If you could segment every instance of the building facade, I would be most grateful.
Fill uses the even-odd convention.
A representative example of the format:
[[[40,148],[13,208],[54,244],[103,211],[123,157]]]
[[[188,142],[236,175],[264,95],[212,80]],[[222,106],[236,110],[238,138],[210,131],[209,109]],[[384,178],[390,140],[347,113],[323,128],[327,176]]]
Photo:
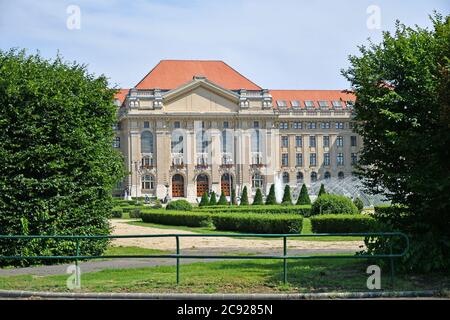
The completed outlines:
[[[288,184],[295,188],[305,183],[309,185],[325,179],[342,179],[351,175],[352,165],[356,163],[362,140],[352,130],[352,108],[355,97],[350,93],[338,90],[273,90],[263,89],[221,61],[163,60],[133,88],[120,90],[116,97],[119,119],[113,144],[123,152],[129,175],[117,189],[117,194],[140,197],[147,195],[162,198],[186,198],[190,201],[196,201],[203,193],[212,191],[229,195],[231,188],[235,188],[238,195],[245,185],[253,194],[258,187],[266,194],[272,183]]]

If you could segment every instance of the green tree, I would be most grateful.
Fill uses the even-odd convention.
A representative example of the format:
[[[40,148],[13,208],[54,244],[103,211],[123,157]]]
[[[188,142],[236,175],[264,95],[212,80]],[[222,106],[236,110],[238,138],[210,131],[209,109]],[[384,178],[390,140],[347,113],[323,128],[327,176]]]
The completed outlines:
[[[223,191],[222,190],[218,203],[218,205],[227,205],[228,203],[227,199]]]
[[[318,198],[319,197],[323,195],[326,194],[325,188],[323,183],[322,185],[321,183],[320,189],[318,194]]]
[[[262,205],[264,204],[263,199],[262,193],[260,189],[261,188],[257,188],[254,199],[252,205]]]
[[[109,217],[112,211],[112,187],[125,175],[122,156],[112,146],[114,133],[112,127],[117,122],[116,111],[113,101],[114,89],[109,89],[106,76],[97,77],[88,73],[86,67],[75,63],[67,64],[59,56],[54,60],[46,60],[38,55],[28,55],[23,51],[12,50],[7,52],[0,51],[0,234],[37,234],[41,235],[84,234],[106,235],[110,233]],[[31,241],[0,241],[0,255],[73,255],[74,246],[73,242],[35,239]],[[107,241],[82,242],[81,254],[98,255],[107,247]],[[33,259],[23,264],[40,263]]]
[[[273,205],[277,204],[275,192],[275,186],[273,183],[270,188],[269,193],[266,199],[266,205]]]
[[[249,205],[248,195],[247,188],[248,187],[244,186],[241,196],[240,203],[240,205]]]
[[[449,63],[450,53],[450,16],[443,17],[436,12],[432,18],[433,29],[425,29],[418,27],[411,28],[397,22],[395,34],[384,32],[382,42],[360,47],[360,56],[350,56],[350,67],[342,73],[351,83],[356,99],[354,112],[357,123],[356,130],[362,137],[364,146],[361,152],[357,172],[363,179],[365,185],[370,192],[383,195],[394,203],[405,206],[403,214],[387,214],[377,215],[378,219],[395,229],[408,233],[411,241],[411,252],[404,257],[404,268],[410,270],[449,270],[450,266],[450,152],[450,109],[449,105],[450,97]],[[384,250],[385,240],[378,239],[369,247],[369,251]]]
[[[282,200],[282,204],[288,205],[292,205],[292,200],[291,196],[290,187],[287,183],[284,189],[284,192]]]
[[[236,191],[233,187],[231,190],[230,205],[237,205],[236,192]]]
[[[361,213],[364,208],[364,204],[362,200],[360,199],[362,198],[356,197],[353,201],[354,205],[357,207],[359,212]]]
[[[208,206],[209,204],[209,200],[208,193],[206,192],[204,192],[201,198],[199,205],[201,207]]]
[[[303,184],[301,189],[300,194],[297,200],[296,204],[299,205],[310,205],[311,203],[311,201],[309,197],[307,188],[305,184]]]
[[[217,201],[215,192],[213,192],[215,191],[211,192],[211,196],[209,201],[209,205],[212,206],[213,206],[217,205]]]

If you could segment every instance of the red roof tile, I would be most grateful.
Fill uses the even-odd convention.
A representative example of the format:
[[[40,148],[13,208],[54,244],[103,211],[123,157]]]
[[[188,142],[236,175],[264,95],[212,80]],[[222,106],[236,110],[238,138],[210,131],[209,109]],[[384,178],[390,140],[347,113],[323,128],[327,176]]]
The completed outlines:
[[[278,108],[277,101],[282,100],[286,101],[287,107],[288,108],[292,107],[291,101],[295,100],[300,101],[301,108],[305,108],[304,101],[313,101],[315,109],[319,107],[318,101],[327,101],[330,108],[332,107],[332,101],[355,101],[356,98],[354,94],[341,90],[270,90],[270,93],[272,96],[274,108]],[[347,106],[343,102],[342,107],[344,108]]]
[[[114,99],[118,99],[120,102],[120,104],[121,102],[122,104],[125,99],[125,98],[129,91],[129,89],[118,89],[119,91],[114,95]]]
[[[231,90],[245,89],[250,90],[262,90],[259,86],[243,76],[238,72],[222,61],[181,60],[161,60],[136,86],[137,89],[152,89],[156,88],[164,90],[170,90],[178,87],[192,80],[194,76],[203,76],[212,82],[226,89]]]

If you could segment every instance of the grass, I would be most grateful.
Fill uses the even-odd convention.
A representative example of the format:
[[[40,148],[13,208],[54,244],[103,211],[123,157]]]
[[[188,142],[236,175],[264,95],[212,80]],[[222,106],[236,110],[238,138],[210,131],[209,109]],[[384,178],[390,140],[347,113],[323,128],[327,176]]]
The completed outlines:
[[[105,252],[104,251],[103,255],[142,255],[161,254],[165,254],[169,251],[165,251],[156,249],[150,249],[131,246],[130,247],[118,246],[109,246]]]
[[[270,260],[222,261],[217,262],[195,263],[181,266],[181,283],[177,287],[175,281],[175,266],[164,266],[136,269],[110,269],[97,272],[82,274],[81,284],[83,292],[166,292],[203,293],[271,293],[364,291],[368,291],[366,284],[367,280],[366,267],[371,264],[366,261],[319,259],[288,262],[288,285],[282,284],[282,261]],[[24,275],[16,276],[0,277],[0,290],[67,291],[66,285],[67,275],[39,276]],[[450,288],[450,274],[435,274],[424,276],[401,276],[396,278],[396,290],[415,290],[434,289],[441,290]],[[389,290],[389,278],[387,269],[382,275],[382,290]]]
[[[240,234],[239,232],[223,231],[219,231],[212,227],[192,227],[182,226],[164,225],[152,223],[147,223],[140,221],[131,221],[127,224],[139,226],[156,228],[163,229],[173,229],[192,232],[194,233],[211,234]],[[306,241],[362,241],[364,237],[350,237],[338,236],[316,237],[311,237],[296,238],[295,240]],[[303,223],[302,234],[312,234],[310,218],[304,218]],[[271,239],[263,238],[266,240],[271,240]],[[280,240],[278,239],[272,239],[274,240]]]

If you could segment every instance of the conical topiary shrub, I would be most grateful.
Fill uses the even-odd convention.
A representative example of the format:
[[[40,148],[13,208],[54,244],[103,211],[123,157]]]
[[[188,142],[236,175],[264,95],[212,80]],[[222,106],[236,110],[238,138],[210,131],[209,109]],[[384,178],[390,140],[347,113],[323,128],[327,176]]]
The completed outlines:
[[[326,194],[325,188],[323,183],[322,185],[321,183],[320,189],[318,194],[318,198],[319,197],[322,195]]]
[[[231,193],[231,200],[230,205],[237,205],[236,194],[236,192],[234,188],[232,188]]]
[[[247,187],[245,186],[242,192],[241,196],[240,205],[249,205],[249,204],[248,196]]]
[[[213,191],[211,194],[211,196],[209,202],[209,206],[213,206],[217,205],[217,201],[215,192]]]
[[[221,205],[227,205],[228,203],[228,202],[225,195],[223,191],[222,190],[218,203],[216,204]]]
[[[252,205],[262,205],[264,204],[263,201],[262,193],[260,189],[261,188],[257,188],[256,192]]]
[[[296,204],[299,205],[310,205],[311,203],[311,201],[309,197],[307,189],[305,184],[303,184],[301,189],[300,194],[297,200]]]
[[[284,192],[282,200],[282,204],[287,205],[292,205],[292,200],[291,196],[290,187],[287,183],[284,189]]]
[[[205,192],[202,196],[201,200],[199,204],[200,207],[208,206],[209,204],[209,198],[207,192]]]
[[[273,205],[277,204],[275,192],[275,187],[273,183],[270,188],[269,193],[266,199],[266,205]]]

